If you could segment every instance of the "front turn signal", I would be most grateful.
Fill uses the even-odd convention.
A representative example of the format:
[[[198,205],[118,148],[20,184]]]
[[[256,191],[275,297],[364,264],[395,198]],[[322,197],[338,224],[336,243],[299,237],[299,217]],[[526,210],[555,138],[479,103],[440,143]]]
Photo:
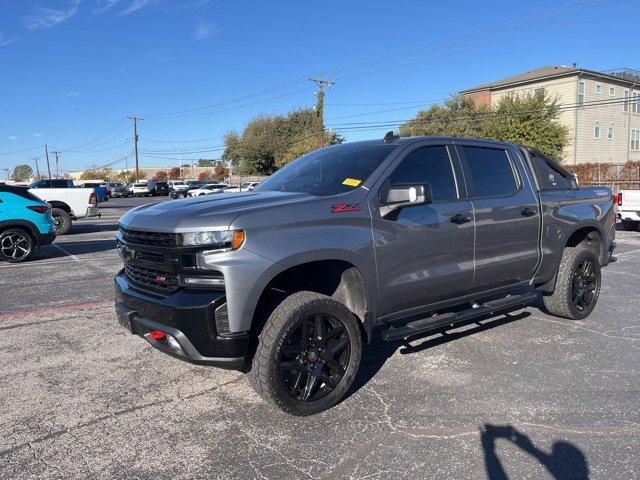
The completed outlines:
[[[231,250],[235,250],[241,247],[243,244],[245,240],[245,232],[242,230],[236,230],[238,231],[234,231],[231,244]]]

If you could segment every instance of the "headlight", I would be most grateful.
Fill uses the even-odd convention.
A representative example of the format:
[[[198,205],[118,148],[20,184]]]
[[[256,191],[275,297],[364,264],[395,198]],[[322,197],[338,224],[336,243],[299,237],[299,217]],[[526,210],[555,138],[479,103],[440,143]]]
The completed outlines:
[[[219,250],[235,250],[241,247],[245,239],[245,234],[243,230],[236,230],[234,231],[215,231],[189,232],[181,234],[181,245],[186,246],[204,246]]]

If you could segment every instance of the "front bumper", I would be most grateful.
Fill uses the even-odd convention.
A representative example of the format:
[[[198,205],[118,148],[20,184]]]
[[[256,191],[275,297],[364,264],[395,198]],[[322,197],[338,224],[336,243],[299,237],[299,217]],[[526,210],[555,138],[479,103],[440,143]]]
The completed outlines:
[[[180,290],[167,296],[158,296],[140,291],[130,285],[124,273],[120,271],[115,278],[116,299],[115,304],[120,322],[133,333],[146,339],[149,343],[163,352],[191,363],[209,365],[242,371],[249,348],[249,336],[245,333],[219,335],[216,330],[215,317],[215,310],[225,304],[225,292],[212,290],[194,291]],[[159,330],[171,336],[175,341],[155,340],[148,334],[154,330]]]

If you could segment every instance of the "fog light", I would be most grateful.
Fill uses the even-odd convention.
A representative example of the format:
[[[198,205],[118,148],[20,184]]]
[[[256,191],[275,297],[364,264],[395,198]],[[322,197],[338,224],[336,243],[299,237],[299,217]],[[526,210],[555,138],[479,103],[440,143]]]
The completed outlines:
[[[157,341],[162,341],[166,339],[166,334],[163,332],[159,330],[154,330],[150,332],[149,333],[149,338],[150,338]]]

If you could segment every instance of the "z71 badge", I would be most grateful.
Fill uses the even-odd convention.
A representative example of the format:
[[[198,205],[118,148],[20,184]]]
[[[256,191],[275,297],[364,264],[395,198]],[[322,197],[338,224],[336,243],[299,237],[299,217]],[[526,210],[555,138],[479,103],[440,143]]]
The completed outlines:
[[[351,212],[359,211],[363,210],[361,204],[347,204],[341,203],[339,204],[333,204],[332,207],[332,213],[338,213]]]

